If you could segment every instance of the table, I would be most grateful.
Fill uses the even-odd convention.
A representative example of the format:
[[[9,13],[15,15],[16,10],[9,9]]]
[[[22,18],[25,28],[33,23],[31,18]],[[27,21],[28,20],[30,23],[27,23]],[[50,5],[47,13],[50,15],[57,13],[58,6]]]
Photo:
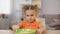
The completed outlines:
[[[60,34],[60,30],[45,30],[47,31],[43,34]],[[14,34],[14,31],[10,30],[0,30],[0,34]]]

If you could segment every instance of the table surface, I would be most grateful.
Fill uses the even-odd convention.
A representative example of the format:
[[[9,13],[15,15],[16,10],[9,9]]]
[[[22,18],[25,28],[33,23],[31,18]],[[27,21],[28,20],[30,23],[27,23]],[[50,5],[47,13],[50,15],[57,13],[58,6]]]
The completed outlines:
[[[46,30],[45,34],[60,34],[60,30]],[[14,34],[14,31],[10,30],[0,30],[0,34]]]

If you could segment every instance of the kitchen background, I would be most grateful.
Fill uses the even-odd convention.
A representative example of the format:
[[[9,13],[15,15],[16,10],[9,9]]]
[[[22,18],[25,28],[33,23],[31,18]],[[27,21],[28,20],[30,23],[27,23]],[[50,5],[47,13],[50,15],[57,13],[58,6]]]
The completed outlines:
[[[16,24],[20,22],[22,17],[22,11],[21,8],[23,4],[34,4],[35,3],[38,4],[39,7],[40,7],[40,12],[39,12],[39,16],[38,16],[39,19],[41,17],[41,18],[45,18],[46,29],[60,29],[60,0],[7,0],[4,2],[4,0],[2,0],[0,2],[1,5],[0,5],[0,15],[1,13],[5,13],[3,14],[4,17],[2,18],[2,16],[0,16],[0,29],[11,29],[11,27],[13,24]],[[7,5],[5,3],[7,3]],[[3,8],[5,6],[5,8]],[[2,11],[1,9],[3,9]],[[10,7],[8,8],[8,7]],[[3,3],[3,4],[2,4]],[[1,6],[2,6],[2,7]],[[5,8],[6,8],[6,9]],[[4,11],[3,11],[4,10]],[[58,27],[57,27],[58,26]]]

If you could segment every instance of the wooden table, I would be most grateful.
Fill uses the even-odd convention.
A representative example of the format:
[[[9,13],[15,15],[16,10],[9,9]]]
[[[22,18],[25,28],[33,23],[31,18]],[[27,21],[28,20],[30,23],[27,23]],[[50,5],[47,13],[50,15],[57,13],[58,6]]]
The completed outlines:
[[[47,31],[43,34],[60,34],[60,30],[45,30]],[[14,31],[10,30],[0,30],[0,34],[14,34]]]

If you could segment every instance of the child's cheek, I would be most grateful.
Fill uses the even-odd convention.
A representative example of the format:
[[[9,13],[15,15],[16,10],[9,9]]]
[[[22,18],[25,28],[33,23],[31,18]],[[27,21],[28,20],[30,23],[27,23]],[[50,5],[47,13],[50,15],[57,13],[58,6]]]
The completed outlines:
[[[25,19],[28,20],[30,18],[26,16]]]

